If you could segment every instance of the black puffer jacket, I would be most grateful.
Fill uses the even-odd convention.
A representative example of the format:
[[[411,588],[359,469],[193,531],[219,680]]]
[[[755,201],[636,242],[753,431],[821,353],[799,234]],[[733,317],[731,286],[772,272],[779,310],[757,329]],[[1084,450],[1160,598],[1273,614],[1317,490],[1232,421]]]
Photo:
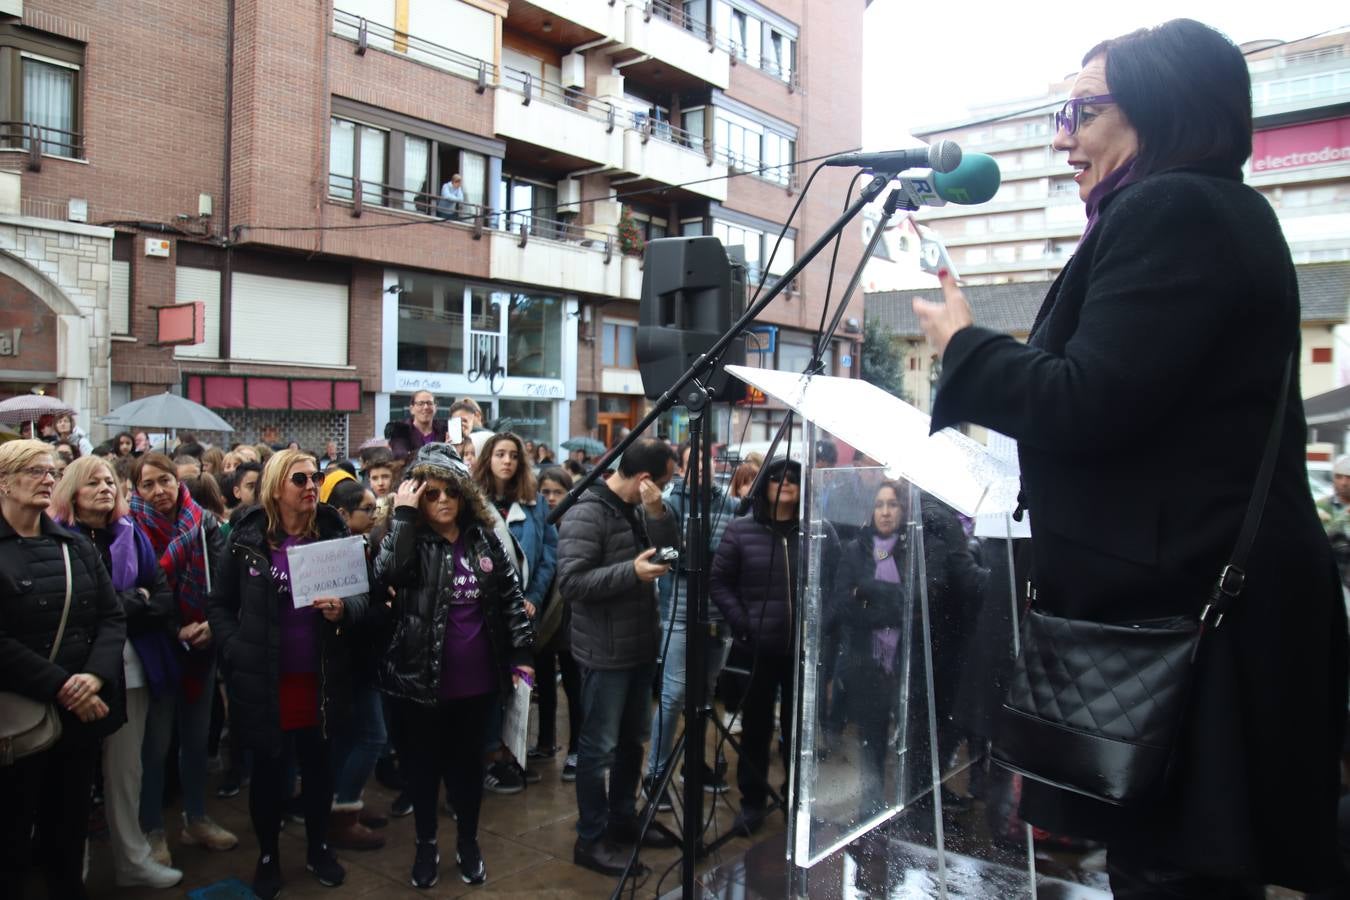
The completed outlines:
[[[39,538],[20,537],[2,517],[0,523],[0,690],[12,691],[42,702],[52,702],[70,675],[89,672],[104,682],[99,696],[109,708],[109,715],[86,726],[62,709],[62,722],[66,735],[95,737],[110,734],[125,722],[123,647],[126,637],[125,615],[97,549],[86,539],[65,530],[44,514]],[[54,663],[48,661],[61,617],[65,595],[65,568],[61,546],[69,547],[73,596],[65,632]]]
[[[381,671],[382,688],[390,695],[424,704],[434,704],[438,701],[453,574],[446,560],[451,545],[433,530],[418,523],[416,508],[398,507],[375,561],[375,577],[379,585],[396,589],[391,611],[392,633]],[[510,666],[531,666],[534,632],[524,609],[524,597],[517,574],[492,529],[477,523],[464,528],[461,534],[467,558],[477,578],[500,690],[504,699],[511,689]]]
[[[656,583],[639,580],[633,560],[648,547],[680,546],[678,520],[668,508],[661,518],[649,518],[640,504],[627,504],[602,482],[596,482],[577,502],[562,521],[559,531],[557,578],[560,592],[572,605],[571,640],[573,656],[582,667],[599,670],[614,670],[654,663],[657,659],[661,634]]]
[[[210,625],[223,664],[231,708],[231,728],[245,746],[271,755],[282,748],[279,692],[281,643],[280,603],[271,574],[270,547],[266,536],[267,522],[263,508],[252,508],[231,530],[227,556],[218,563],[208,608]],[[334,735],[349,714],[351,691],[351,663],[344,630],[360,624],[367,615],[368,595],[345,597],[343,620],[333,624],[314,612],[315,627],[319,629],[320,676],[319,717],[324,736]],[[320,541],[348,536],[346,524],[331,506],[318,504],[317,523]]]

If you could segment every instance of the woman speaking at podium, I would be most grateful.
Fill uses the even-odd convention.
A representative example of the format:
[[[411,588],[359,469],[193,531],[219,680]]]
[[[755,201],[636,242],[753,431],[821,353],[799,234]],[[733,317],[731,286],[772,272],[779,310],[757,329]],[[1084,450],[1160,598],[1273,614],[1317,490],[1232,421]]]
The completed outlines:
[[[1146,803],[1111,805],[1037,781],[1024,781],[1023,818],[1050,831],[1106,840],[1111,885],[1116,897],[1259,897],[1262,883],[1316,891],[1337,881],[1335,814],[1339,788],[1338,756],[1346,710],[1346,619],[1334,565],[1309,492],[1304,463],[1305,420],[1298,383],[1299,301],[1294,268],[1276,216],[1263,196],[1242,183],[1242,166],[1253,148],[1250,79],[1243,55],[1226,37],[1194,20],[1177,20],[1101,43],[1087,54],[1069,100],[1056,118],[1055,149],[1067,152],[1089,219],[1077,251],[1049,290],[1026,345],[974,324],[969,305],[948,272],[941,276],[944,303],[915,301],[915,312],[944,363],[931,421],[934,430],[965,421],[997,429],[1019,441],[1024,505],[1032,516],[1035,611],[1069,620],[1112,624],[1182,616],[1196,622],[1259,494],[1254,488],[1267,443],[1275,446],[1273,475],[1245,569],[1245,587],[1221,622],[1208,621],[1166,778]],[[1293,360],[1282,419],[1273,424],[1289,360]]]

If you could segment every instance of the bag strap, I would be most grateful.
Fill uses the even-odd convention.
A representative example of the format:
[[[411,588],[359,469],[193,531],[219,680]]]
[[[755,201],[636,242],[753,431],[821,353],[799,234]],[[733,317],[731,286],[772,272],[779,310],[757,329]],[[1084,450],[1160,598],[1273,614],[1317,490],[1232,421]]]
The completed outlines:
[[[1228,563],[1223,569],[1211,593],[1208,603],[1201,614],[1201,628],[1205,628],[1212,613],[1215,617],[1211,627],[1218,628],[1224,615],[1240,595],[1245,585],[1245,565],[1260,524],[1273,475],[1286,410],[1294,357],[1292,352],[1284,367],[1277,404],[1270,426],[1254,488],[1235,547]]]
[[[65,631],[72,599],[72,571],[68,543],[62,539],[61,544],[65,574],[65,595],[61,619],[48,662],[55,662]]]

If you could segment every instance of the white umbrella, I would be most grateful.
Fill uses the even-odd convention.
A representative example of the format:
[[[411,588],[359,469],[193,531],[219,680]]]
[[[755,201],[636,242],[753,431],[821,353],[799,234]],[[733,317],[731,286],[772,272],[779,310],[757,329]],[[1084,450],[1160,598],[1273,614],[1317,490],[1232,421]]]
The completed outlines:
[[[233,426],[205,406],[180,396],[167,392],[125,403],[99,420],[102,424],[132,428],[184,429],[198,431],[234,432]]]
[[[24,394],[0,402],[0,422],[17,424],[26,421],[34,421],[45,415],[73,414],[76,410],[59,398],[41,394]]]

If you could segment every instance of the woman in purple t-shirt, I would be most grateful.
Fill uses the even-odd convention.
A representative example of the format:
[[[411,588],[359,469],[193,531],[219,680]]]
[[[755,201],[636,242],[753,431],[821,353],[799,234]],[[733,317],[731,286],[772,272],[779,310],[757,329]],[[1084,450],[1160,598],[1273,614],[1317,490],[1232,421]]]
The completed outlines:
[[[524,608],[524,597],[515,570],[493,532],[491,513],[460,458],[448,444],[429,444],[421,448],[396,495],[392,527],[383,540],[375,565],[376,581],[396,591],[392,606],[393,632],[380,677],[404,735],[418,841],[411,875],[414,886],[428,889],[438,882],[437,791],[443,775],[457,816],[457,860],[464,883],[482,884],[487,874],[476,836],[483,789],[480,754],[490,710],[508,695],[514,679],[532,677],[533,631]]]

